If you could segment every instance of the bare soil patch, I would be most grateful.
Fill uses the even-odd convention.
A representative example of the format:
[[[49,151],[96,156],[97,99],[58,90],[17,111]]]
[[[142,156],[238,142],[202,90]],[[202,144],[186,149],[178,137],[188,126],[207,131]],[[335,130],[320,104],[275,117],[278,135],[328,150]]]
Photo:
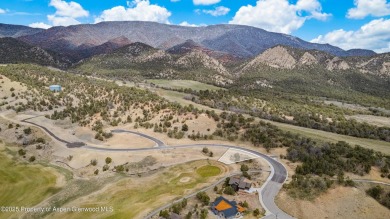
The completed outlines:
[[[105,145],[109,145],[109,147],[116,148],[148,148],[156,146],[156,143],[152,141],[137,135],[128,133],[115,133],[114,135],[105,142],[104,143]]]

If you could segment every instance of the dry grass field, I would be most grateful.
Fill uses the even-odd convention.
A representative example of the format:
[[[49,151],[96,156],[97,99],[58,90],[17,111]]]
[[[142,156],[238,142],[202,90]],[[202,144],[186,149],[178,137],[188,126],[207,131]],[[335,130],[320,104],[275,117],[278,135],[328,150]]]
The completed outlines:
[[[211,85],[195,81],[189,80],[168,80],[156,79],[154,80],[148,80],[149,83],[152,83],[158,86],[163,88],[180,89],[182,88],[183,89],[189,88],[193,90],[199,91],[200,90],[215,90],[224,89],[222,88]]]
[[[389,117],[385,117],[369,115],[351,115],[353,116],[348,116],[345,118],[350,119],[354,119],[359,122],[365,122],[369,124],[379,126],[383,126],[390,127],[390,119]]]
[[[337,187],[332,189],[331,189],[326,193],[317,197],[314,201],[310,201],[295,199],[289,196],[285,191],[281,191],[277,197],[276,200],[277,205],[283,210],[296,218],[305,219],[310,219],[314,218],[319,219],[330,219],[328,218],[340,219],[344,218],[355,219],[363,218],[368,219],[385,219],[390,218],[390,211],[372,198],[367,196],[363,190],[352,187]]]

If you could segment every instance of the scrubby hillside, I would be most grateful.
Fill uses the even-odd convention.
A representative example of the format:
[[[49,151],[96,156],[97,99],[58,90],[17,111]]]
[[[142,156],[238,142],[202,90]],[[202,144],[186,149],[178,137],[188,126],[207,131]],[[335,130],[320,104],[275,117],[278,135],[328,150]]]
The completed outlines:
[[[11,63],[31,63],[48,66],[63,68],[70,66],[71,62],[65,57],[59,55],[53,52],[47,51],[39,47],[32,46],[19,40],[12,38],[0,38],[0,63],[6,64]]]
[[[142,43],[136,42],[118,49],[111,53],[99,55],[82,61],[76,66],[76,70],[88,74],[98,74],[107,77],[116,77],[133,80],[137,78],[153,78],[176,79],[190,79],[210,83],[224,85],[232,82],[229,73],[221,63],[217,60],[200,51],[194,51],[180,55],[178,54],[171,54]]]

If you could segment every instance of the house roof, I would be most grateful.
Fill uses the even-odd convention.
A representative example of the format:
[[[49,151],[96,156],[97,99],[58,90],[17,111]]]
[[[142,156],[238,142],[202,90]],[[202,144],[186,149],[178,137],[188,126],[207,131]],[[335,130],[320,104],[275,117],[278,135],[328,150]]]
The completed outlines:
[[[242,189],[249,188],[250,188],[251,184],[251,183],[245,181],[247,180],[243,177],[239,178],[235,177],[231,177],[229,181],[229,185],[236,185],[240,188]]]
[[[229,183],[229,185],[236,184],[238,185],[240,181],[240,179],[235,177],[231,177],[233,178],[230,178]]]
[[[240,212],[244,212],[246,209],[243,207],[239,205],[236,206],[238,211]]]
[[[240,181],[239,186],[239,188],[245,188],[247,183],[244,181]]]
[[[183,218],[179,215],[175,213],[171,213],[170,215],[170,219],[181,219]]]
[[[246,210],[246,209],[237,204],[235,201],[230,201],[221,196],[215,200],[214,204],[213,204],[215,209],[219,212],[224,212],[222,213],[226,216],[224,217],[230,217],[235,216],[238,212],[242,212]]]
[[[219,211],[223,211],[233,207],[232,205],[224,200],[222,200],[218,203],[219,204],[215,206],[215,209]]]

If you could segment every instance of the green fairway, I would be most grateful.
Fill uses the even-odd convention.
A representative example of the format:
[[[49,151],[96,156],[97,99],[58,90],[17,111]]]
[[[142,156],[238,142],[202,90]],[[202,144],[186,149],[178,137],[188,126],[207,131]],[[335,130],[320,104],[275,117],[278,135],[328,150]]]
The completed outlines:
[[[221,173],[221,169],[219,167],[210,165],[206,165],[208,166],[205,166],[198,168],[196,172],[198,172],[196,173],[203,177],[209,177],[219,175]]]
[[[359,138],[351,136],[342,135],[334,133],[302,127],[292,125],[283,123],[275,122],[267,120],[262,121],[269,122],[282,130],[287,131],[294,133],[317,140],[331,142],[335,143],[339,141],[344,141],[352,145],[352,146],[359,145],[365,148],[372,149],[376,151],[379,151],[388,155],[390,155],[390,142],[388,142],[377,140],[363,138]]]
[[[75,214],[76,213],[55,214],[62,218],[143,218],[149,212],[178,198],[180,198],[190,193],[208,185],[216,180],[211,176],[216,176],[222,174],[221,170],[218,166],[210,165],[205,161],[196,161],[169,168],[158,174],[138,179],[123,179],[112,185],[105,191],[89,197],[77,200],[69,205],[74,206],[90,207],[103,206],[113,206],[114,212],[101,213],[97,214],[84,212]],[[197,174],[199,169],[202,174]]]
[[[160,87],[167,88],[175,89],[179,89],[184,88],[182,89],[188,88],[192,88],[190,89],[198,91],[201,90],[216,90],[223,89],[223,88],[195,81],[189,80],[164,80],[156,79],[154,80],[148,80],[149,83],[152,83]]]
[[[59,191],[59,188],[55,188],[57,176],[53,173],[54,169],[38,165],[22,164],[12,160],[2,152],[0,152],[0,202],[0,206],[19,206],[32,207],[39,203],[51,195]],[[0,218],[6,218],[14,214],[1,213]]]

